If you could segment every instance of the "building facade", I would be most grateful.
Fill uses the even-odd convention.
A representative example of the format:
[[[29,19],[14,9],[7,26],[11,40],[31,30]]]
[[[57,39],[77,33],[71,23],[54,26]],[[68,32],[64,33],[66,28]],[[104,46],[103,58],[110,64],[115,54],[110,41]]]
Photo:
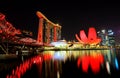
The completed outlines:
[[[38,34],[37,40],[39,43],[43,43],[48,44],[54,41],[54,42],[60,40],[61,38],[61,26],[59,24],[55,24],[46,18],[41,12],[37,11],[37,13],[36,13],[39,19],[39,23]]]
[[[111,29],[105,30],[107,29],[102,29],[102,30],[97,32],[99,37],[101,37],[102,41],[101,40],[101,45],[108,46],[114,46],[115,44],[115,38],[114,33]]]

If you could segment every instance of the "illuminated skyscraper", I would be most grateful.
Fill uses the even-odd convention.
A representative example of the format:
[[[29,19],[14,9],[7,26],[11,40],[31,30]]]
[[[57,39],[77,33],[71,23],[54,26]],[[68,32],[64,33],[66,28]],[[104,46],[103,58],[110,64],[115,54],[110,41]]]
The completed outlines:
[[[99,37],[101,37],[102,41],[101,40],[101,45],[112,46],[116,45],[115,44],[115,39],[114,32],[110,29],[107,30],[105,29],[102,30],[97,32]]]
[[[54,41],[57,41],[61,39],[61,26],[59,24],[55,24],[46,18],[42,13],[38,11],[37,13],[36,13],[39,18],[39,22],[38,35],[37,41],[40,43],[43,43],[48,44]]]

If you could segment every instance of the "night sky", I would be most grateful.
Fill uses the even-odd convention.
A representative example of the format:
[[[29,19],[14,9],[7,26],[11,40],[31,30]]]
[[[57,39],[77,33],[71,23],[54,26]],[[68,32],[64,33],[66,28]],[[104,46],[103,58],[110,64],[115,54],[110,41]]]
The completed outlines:
[[[118,36],[120,32],[120,7],[119,3],[107,2],[91,2],[93,1],[87,2],[89,1],[83,2],[82,1],[78,2],[69,1],[56,0],[52,1],[52,0],[32,0],[15,0],[17,1],[9,0],[1,0],[0,3],[0,12],[6,15],[6,19],[11,23],[14,24],[12,25],[18,29],[24,30],[28,30],[33,32],[34,38],[38,37],[37,36],[38,21],[39,21],[38,17],[36,15],[36,11],[40,11],[41,12],[52,22],[60,24],[62,27],[62,39],[70,40],[74,40],[75,38],[75,34],[78,33],[82,29],[84,29],[86,32],[90,26],[97,28],[95,29],[97,30],[109,28],[107,29],[113,29]],[[24,1],[29,1],[28,3]]]

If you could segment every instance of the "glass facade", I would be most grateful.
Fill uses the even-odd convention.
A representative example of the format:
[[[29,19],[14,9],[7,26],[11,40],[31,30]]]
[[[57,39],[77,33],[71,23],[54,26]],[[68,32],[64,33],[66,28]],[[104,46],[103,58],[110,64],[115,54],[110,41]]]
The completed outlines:
[[[104,29],[100,31],[99,30],[98,36],[101,37],[102,41],[101,40],[101,45],[108,46],[114,46],[115,44],[115,39],[114,32],[110,29],[106,30]]]

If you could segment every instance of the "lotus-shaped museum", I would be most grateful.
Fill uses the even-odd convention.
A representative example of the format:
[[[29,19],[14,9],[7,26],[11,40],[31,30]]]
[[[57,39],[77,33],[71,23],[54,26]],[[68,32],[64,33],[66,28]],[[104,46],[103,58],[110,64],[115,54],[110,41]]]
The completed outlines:
[[[84,30],[80,30],[79,36],[77,34],[75,35],[77,40],[81,43],[83,44],[95,45],[101,42],[101,39],[97,37],[97,34],[96,31],[94,27],[90,27],[88,32],[88,37],[86,35]],[[80,37],[79,36],[80,36]]]

